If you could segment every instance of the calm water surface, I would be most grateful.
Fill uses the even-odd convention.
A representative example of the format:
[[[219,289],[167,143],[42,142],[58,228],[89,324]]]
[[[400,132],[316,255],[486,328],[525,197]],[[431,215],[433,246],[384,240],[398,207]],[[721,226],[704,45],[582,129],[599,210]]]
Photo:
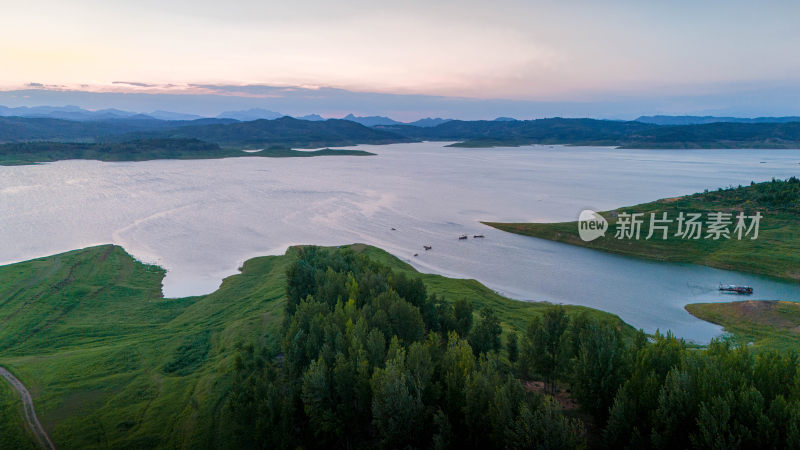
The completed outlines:
[[[36,166],[0,167],[0,263],[10,263],[101,243],[117,243],[141,260],[160,264],[169,270],[163,286],[166,297],[210,293],[248,257],[281,253],[292,243],[332,245],[362,242],[382,247],[423,271],[476,279],[511,298],[585,305],[616,313],[627,322],[648,331],[672,329],[677,335],[703,342],[720,333],[720,328],[693,318],[682,308],[687,303],[733,299],[716,291],[717,283],[748,283],[756,289],[753,298],[800,300],[800,287],[755,276],[690,265],[649,262],[506,233],[483,226],[478,221],[574,221],[581,209],[601,210],[720,187],[800,174],[800,150],[622,150],[592,147],[531,147],[491,149],[453,149],[437,143],[358,147],[379,154],[373,157],[237,158],[219,160],[106,163],[90,161],[66,161]],[[457,240],[461,233],[486,235],[486,239]],[[423,244],[432,244],[433,251],[422,251]]]

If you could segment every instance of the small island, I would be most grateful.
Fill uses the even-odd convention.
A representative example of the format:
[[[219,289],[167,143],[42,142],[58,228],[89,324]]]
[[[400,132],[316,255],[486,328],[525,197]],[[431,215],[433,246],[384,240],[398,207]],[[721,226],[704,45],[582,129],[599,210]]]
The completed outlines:
[[[106,161],[142,161],[164,159],[213,159],[237,157],[268,157],[273,158],[329,156],[369,156],[375,154],[366,151],[356,150],[336,150],[328,148],[317,150],[297,150],[282,146],[268,146],[255,152],[244,149],[228,147],[224,148],[217,144],[189,138],[165,138],[161,139],[142,139],[120,142],[81,143],[69,142],[32,142],[0,144],[0,165],[26,165],[64,160],[72,160],[76,159]]]

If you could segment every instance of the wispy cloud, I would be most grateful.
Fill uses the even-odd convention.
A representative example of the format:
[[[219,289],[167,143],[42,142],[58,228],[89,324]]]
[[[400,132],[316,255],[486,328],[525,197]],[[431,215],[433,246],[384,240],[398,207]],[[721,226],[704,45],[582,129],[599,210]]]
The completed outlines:
[[[139,82],[123,81],[113,81],[112,84],[119,85],[125,85],[139,87],[157,87],[158,85],[150,83]]]

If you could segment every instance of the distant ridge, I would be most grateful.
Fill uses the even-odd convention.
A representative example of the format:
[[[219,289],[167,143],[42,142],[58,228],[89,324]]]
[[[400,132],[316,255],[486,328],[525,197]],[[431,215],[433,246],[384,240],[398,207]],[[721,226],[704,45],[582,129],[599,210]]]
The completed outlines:
[[[356,116],[351,113],[344,117],[343,116],[343,120],[355,122],[368,127],[394,125],[402,124],[402,123],[389,118],[384,116]]]
[[[120,141],[138,139],[197,139],[226,146],[249,145],[265,146],[276,145],[294,148],[305,148],[335,146],[344,146],[360,144],[379,144],[412,142],[413,139],[390,132],[365,126],[348,120],[330,119],[323,121],[300,120],[286,116],[281,118],[272,120],[261,119],[253,121],[222,124],[197,125],[191,123],[185,126],[154,131],[133,133],[117,136],[113,139]]]
[[[233,111],[227,111],[222,113],[217,116],[219,118],[229,118],[241,121],[250,121],[262,119],[270,120],[279,118],[285,116],[278,112],[260,108],[250,108],[252,109]]]
[[[636,121],[619,121],[559,118],[528,120],[443,121],[435,126],[416,126],[402,123],[368,126],[349,120],[338,119],[318,120],[302,120],[286,116],[271,120],[240,121],[230,118],[200,119],[189,121],[165,121],[139,114],[131,116],[106,120],[76,121],[48,118],[0,117],[0,142],[60,141],[83,142],[111,141],[116,142],[145,139],[197,139],[225,146],[278,146],[284,148],[308,148],[365,144],[382,144],[421,141],[459,141],[451,146],[470,147],[502,147],[538,144],[554,144],[608,146],[631,148],[800,148],[800,122],[785,117],[783,122],[719,122],[685,125],[660,125]]]
[[[638,122],[660,125],[691,125],[717,123],[721,122],[742,123],[779,123],[800,122],[800,117],[796,116],[744,118],[734,117],[700,116],[677,116],[655,115],[653,116],[641,116],[634,120]]]
[[[433,118],[424,118],[407,124],[410,125],[420,127],[434,127],[450,121],[453,119]]]
[[[322,121],[326,119],[317,114],[309,114],[304,116],[294,117],[295,118],[300,120],[317,121]]]
[[[705,124],[679,125],[659,125],[635,121],[630,122],[588,119],[551,118],[547,119],[507,121],[463,121],[455,120],[430,128],[415,127],[407,125],[394,125],[380,128],[415,139],[433,141],[463,141],[452,145],[460,147],[501,147],[539,144],[550,145],[554,144],[608,146],[649,149],[669,149],[699,148],[712,149],[735,148],[800,148],[800,122],[770,123],[739,123],[717,122]]]
[[[145,114],[111,108],[99,110],[87,110],[74,105],[60,106],[8,107],[0,105],[0,116],[7,117],[46,118],[76,121],[82,122],[87,121],[130,120],[155,120],[182,121],[198,119],[202,117],[198,115],[172,112],[160,110]]]
[[[88,110],[75,105],[59,106],[31,106],[11,107],[0,105],[0,117],[48,118],[84,122],[95,121],[128,120],[189,121],[201,119],[231,119],[244,122],[263,119],[272,120],[287,116],[287,114],[263,108],[253,108],[241,110],[232,110],[223,112],[214,117],[160,110],[147,113],[127,111],[113,108],[98,110]],[[342,118],[369,127],[395,125],[411,125],[421,127],[433,127],[452,120],[441,118],[425,118],[406,123],[395,120],[385,116],[360,116],[351,113]],[[305,115],[296,115],[290,116],[300,120],[313,121],[323,121],[327,119],[318,114],[313,113]],[[507,118],[499,118],[496,120],[515,120]]]

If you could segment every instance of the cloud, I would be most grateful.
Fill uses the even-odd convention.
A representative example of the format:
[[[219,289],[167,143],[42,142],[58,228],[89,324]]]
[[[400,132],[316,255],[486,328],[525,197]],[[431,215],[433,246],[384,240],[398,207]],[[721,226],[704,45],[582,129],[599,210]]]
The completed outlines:
[[[113,81],[112,84],[122,85],[126,85],[138,87],[156,87],[159,85],[153,84],[140,82],[118,81]]]
[[[57,84],[47,84],[35,82],[30,82],[24,85],[28,88],[34,89],[53,90],[64,90],[69,88],[65,85]]]
[[[191,88],[199,89],[209,94],[227,95],[256,98],[283,98],[289,93],[295,93],[298,91],[312,91],[310,89],[293,86],[250,85],[227,85],[205,84],[189,84]]]

